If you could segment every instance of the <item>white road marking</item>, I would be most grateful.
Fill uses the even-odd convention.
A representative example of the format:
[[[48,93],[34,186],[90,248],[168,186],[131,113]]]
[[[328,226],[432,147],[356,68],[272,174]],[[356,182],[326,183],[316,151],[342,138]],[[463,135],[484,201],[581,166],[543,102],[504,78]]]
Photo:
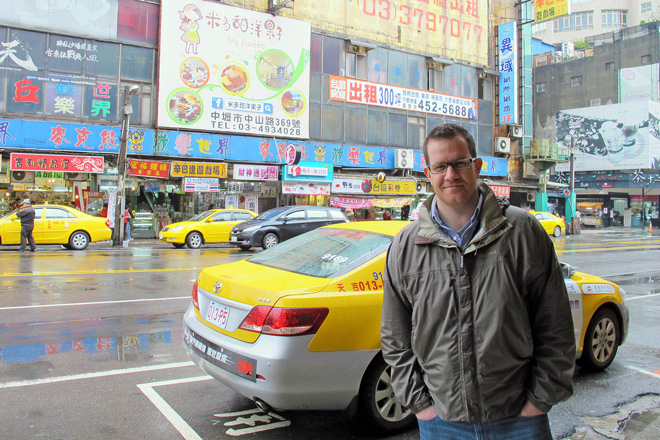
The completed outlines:
[[[15,388],[28,386],[49,384],[53,383],[94,378],[136,373],[191,366],[195,364],[190,361],[185,362],[173,363],[166,364],[140,367],[102,371],[97,372],[55,377],[49,378],[31,380],[19,381],[0,383],[0,389],[9,388]]]
[[[657,379],[660,379],[660,370],[659,370],[655,372],[648,371],[638,367],[626,365],[625,367],[639,372],[648,375]]]
[[[90,305],[110,304],[131,303],[139,302],[162,301],[186,299],[191,299],[191,296],[183,296],[179,297],[155,298],[149,298],[129,300],[117,300],[107,301],[87,302],[75,303],[53,304],[32,305],[18,306],[0,307],[0,311],[5,310],[28,309],[40,308],[57,307],[79,306]]]
[[[140,384],[136,385],[174,427],[186,440],[203,440],[178,413],[154,390],[154,387],[168,385],[193,382],[212,379],[212,376],[204,376],[192,377],[190,378]]]
[[[627,296],[626,301],[630,301],[640,299],[650,298],[653,297],[660,296],[660,293],[656,294],[643,295],[634,297],[628,297]]]

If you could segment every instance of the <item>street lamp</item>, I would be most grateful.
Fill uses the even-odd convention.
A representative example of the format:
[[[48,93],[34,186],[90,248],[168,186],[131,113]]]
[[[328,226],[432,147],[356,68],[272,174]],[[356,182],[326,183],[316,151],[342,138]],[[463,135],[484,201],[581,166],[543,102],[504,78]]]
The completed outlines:
[[[580,142],[587,136],[581,135],[576,140],[575,137],[571,137],[570,153],[569,158],[570,163],[569,166],[570,173],[569,188],[570,191],[569,202],[571,206],[570,212],[570,216],[567,215],[572,226],[571,230],[575,231],[579,226],[576,229],[576,222],[574,221],[577,201],[575,193],[575,166],[574,168],[575,157],[574,152],[575,148],[575,144]]]
[[[125,86],[124,95],[122,127],[120,138],[120,148],[118,160],[118,172],[117,193],[115,209],[115,218],[113,234],[113,246],[120,246],[123,240],[124,228],[125,190],[125,183],[127,172],[126,160],[127,152],[127,145],[130,121],[130,116],[133,112],[131,101],[131,96],[135,94],[139,91],[139,86],[135,85],[131,86]]]

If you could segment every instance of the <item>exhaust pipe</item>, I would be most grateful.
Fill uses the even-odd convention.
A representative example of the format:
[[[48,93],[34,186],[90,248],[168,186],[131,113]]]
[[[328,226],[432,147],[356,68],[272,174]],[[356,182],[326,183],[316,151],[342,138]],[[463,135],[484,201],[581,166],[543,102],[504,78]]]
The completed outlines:
[[[272,408],[272,407],[260,399],[256,398],[255,397],[254,402],[259,409],[263,412],[265,413],[270,411]]]

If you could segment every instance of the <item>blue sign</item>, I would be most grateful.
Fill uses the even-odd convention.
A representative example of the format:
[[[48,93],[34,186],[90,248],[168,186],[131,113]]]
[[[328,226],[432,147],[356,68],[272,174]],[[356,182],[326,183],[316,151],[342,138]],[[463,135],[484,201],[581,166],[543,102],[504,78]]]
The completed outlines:
[[[500,122],[501,125],[512,124],[517,124],[519,119],[518,110],[518,72],[519,68],[518,57],[518,41],[517,26],[516,22],[510,22],[498,26],[499,31],[498,42],[499,63],[498,68],[500,73],[499,90],[499,103],[498,103]]]

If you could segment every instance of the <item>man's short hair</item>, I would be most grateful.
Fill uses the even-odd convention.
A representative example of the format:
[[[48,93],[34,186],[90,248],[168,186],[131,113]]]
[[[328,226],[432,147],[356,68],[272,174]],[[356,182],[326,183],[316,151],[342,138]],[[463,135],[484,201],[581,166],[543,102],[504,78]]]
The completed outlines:
[[[423,144],[423,153],[427,163],[429,165],[428,146],[428,142],[431,140],[450,139],[461,135],[466,141],[468,145],[471,157],[477,157],[476,144],[473,137],[464,127],[454,124],[449,123],[436,126],[429,132]]]

